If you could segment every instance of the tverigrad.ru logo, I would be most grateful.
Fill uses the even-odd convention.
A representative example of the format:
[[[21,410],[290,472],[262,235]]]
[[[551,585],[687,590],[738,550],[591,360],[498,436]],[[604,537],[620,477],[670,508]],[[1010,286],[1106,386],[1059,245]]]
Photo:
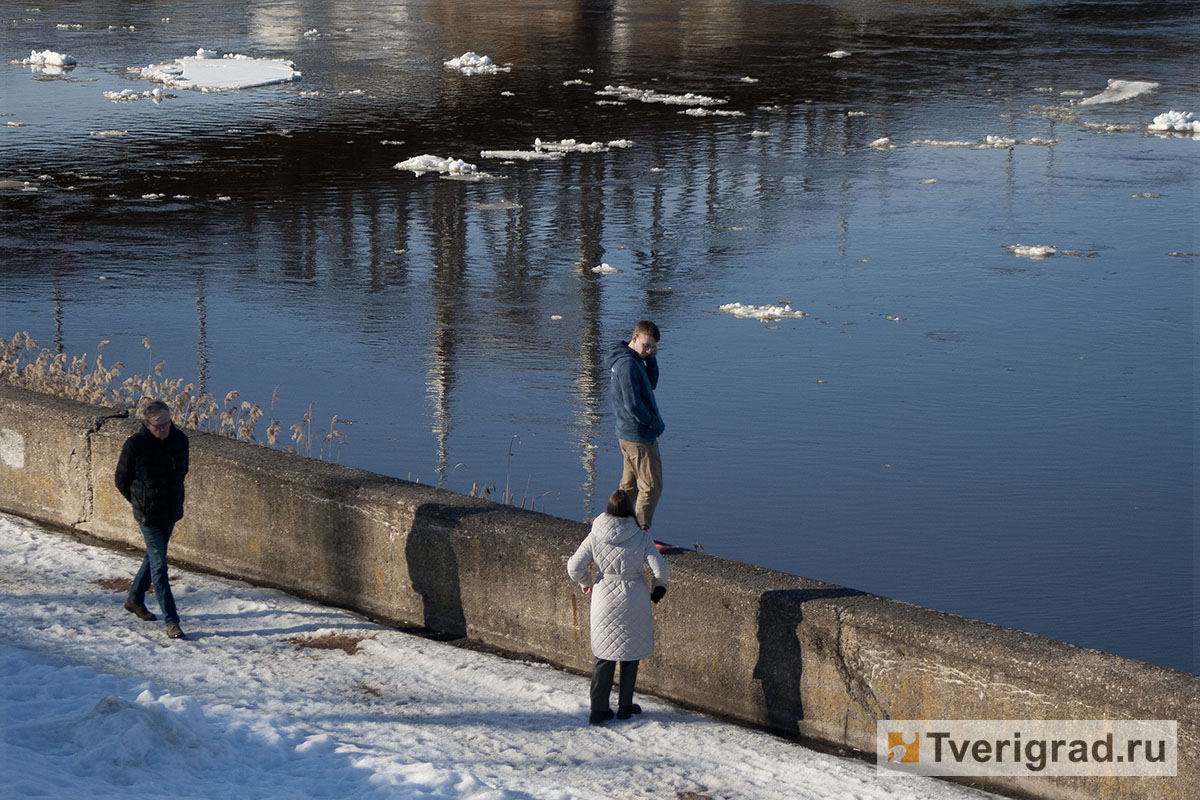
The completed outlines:
[[[877,724],[877,768],[891,773],[936,776],[1176,776],[1177,722],[1173,720],[879,720]]]

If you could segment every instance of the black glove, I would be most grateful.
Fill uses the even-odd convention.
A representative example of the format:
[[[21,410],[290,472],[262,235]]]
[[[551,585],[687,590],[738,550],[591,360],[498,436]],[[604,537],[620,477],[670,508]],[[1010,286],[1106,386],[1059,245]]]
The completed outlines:
[[[665,586],[655,586],[650,595],[651,601],[656,604],[665,596],[667,589]]]

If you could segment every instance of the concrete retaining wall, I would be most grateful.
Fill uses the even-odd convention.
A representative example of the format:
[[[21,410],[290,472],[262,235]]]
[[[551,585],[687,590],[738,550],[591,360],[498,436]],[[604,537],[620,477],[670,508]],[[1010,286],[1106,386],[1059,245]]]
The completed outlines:
[[[986,786],[1046,798],[1184,800],[1200,785],[1200,677],[757,567],[685,551],[667,554],[672,567],[670,593],[656,609],[658,648],[639,673],[639,689],[732,718],[874,754],[877,719],[1170,719],[1179,721],[1178,778],[993,778]],[[586,525],[205,434],[189,432],[192,448],[186,514],[171,542],[173,560],[271,585],[396,622],[417,624],[581,670],[589,670],[588,601],[565,576],[565,561],[588,531]],[[126,502],[113,487],[112,475],[122,443],[139,425],[117,412],[0,385],[0,509],[84,531],[99,538],[138,546],[142,543]]]

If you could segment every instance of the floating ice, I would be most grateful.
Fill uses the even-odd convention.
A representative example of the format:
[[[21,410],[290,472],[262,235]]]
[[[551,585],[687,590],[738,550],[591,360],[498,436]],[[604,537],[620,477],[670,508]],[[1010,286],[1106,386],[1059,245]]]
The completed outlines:
[[[126,89],[119,92],[113,91],[107,91],[103,92],[103,96],[107,99],[113,102],[134,102],[147,99],[151,99],[159,103],[164,98],[174,96],[165,93],[162,89],[156,87],[151,90],[139,92],[130,89]]]
[[[869,115],[869,112],[856,110],[852,110],[847,112],[847,116],[850,117],[866,116]]]
[[[911,144],[937,146],[948,148],[961,148],[982,150],[989,149],[1005,149],[1020,145],[1033,146],[1049,146],[1058,144],[1058,140],[1033,137],[1025,140],[1019,140],[1008,137],[993,135],[987,135],[984,140],[978,141],[923,139],[912,140]]]
[[[921,185],[931,185],[937,183],[937,179],[926,179],[921,181]]]
[[[458,57],[442,63],[446,68],[458,70],[464,75],[494,74],[511,71],[511,67],[496,65],[491,58],[485,55],[480,55],[469,51]]]
[[[727,100],[710,97],[689,92],[684,94],[672,94],[660,93],[654,90],[644,90],[622,85],[616,86],[606,85],[604,89],[594,92],[599,96],[608,96],[648,103],[657,103],[694,106],[707,106],[722,105],[728,102]]]
[[[809,316],[806,312],[793,310],[790,304],[776,305],[752,305],[735,302],[719,306],[717,310],[742,318],[751,318],[765,321],[772,320],[794,318],[800,318]]]
[[[37,67],[59,67],[70,68],[77,65],[77,61],[74,57],[46,49],[42,51],[31,51],[29,57],[13,64],[25,65]]]
[[[567,80],[562,83],[563,86],[572,86],[576,85],[583,86],[588,86],[593,85],[588,82],[581,79],[573,79],[571,80]]]
[[[744,76],[740,79],[741,82],[751,84],[759,82],[759,79],[749,76]]]
[[[1106,88],[1102,93],[1077,101],[1078,106],[1087,106],[1125,101],[1154,90],[1161,86],[1157,82],[1110,79]]]
[[[772,132],[765,130],[755,130],[751,132],[751,137],[769,137],[773,135]]]
[[[621,270],[607,263],[603,263],[598,266],[592,268],[592,273],[605,274],[613,274],[621,272]]]
[[[1196,118],[1193,112],[1183,112],[1172,110],[1156,116],[1148,127],[1154,131],[1168,131],[1200,134],[1200,119]]]
[[[119,137],[127,135],[128,131],[124,130],[105,130],[101,131],[91,131],[90,135],[94,137]]]
[[[196,56],[180,58],[168,63],[151,65],[140,70],[142,78],[173,87],[209,92],[242,89],[300,80],[301,73],[296,71],[292,62],[280,59],[259,59],[239,54],[227,54],[219,59],[214,52],[200,48]]]
[[[882,137],[871,142],[868,146],[878,149],[895,149],[896,147],[888,137]]]
[[[477,171],[477,167],[460,159],[446,158],[426,154],[417,156],[395,164],[393,168],[400,170],[410,170],[417,176],[430,172],[455,175],[474,175]]]
[[[834,51],[823,54],[830,58],[839,59],[847,57],[851,55],[851,53],[842,49],[839,49]]]
[[[304,32],[302,36],[309,38],[316,38],[320,36],[320,32],[317,28],[313,28]]]
[[[733,117],[738,117],[745,116],[744,112],[735,110],[715,109],[697,107],[695,108],[689,108],[677,113],[698,117],[718,116]]]
[[[566,139],[559,141],[545,141],[535,137],[533,150],[480,150],[480,157],[510,160],[553,160],[561,158],[567,153],[573,152],[590,153],[598,153],[607,152],[615,148],[626,148],[632,146],[632,140],[623,139],[601,142],[581,143],[574,139]]]
[[[1004,248],[1018,257],[1025,257],[1035,259],[1041,259],[1055,254],[1057,250],[1056,246],[1041,245],[1025,245],[1019,244],[1008,245]]]

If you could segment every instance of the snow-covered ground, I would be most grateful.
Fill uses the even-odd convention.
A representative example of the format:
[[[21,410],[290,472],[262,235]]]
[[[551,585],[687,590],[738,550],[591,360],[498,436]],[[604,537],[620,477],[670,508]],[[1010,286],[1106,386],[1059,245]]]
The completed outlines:
[[[983,798],[989,795],[927,779],[877,774],[874,766],[810,751],[775,737],[682,710],[665,701],[639,695],[645,713],[629,721],[587,725],[587,679],[543,666],[470,651],[375,625],[362,617],[240,582],[174,569],[173,582],[187,641],[168,641],[161,622],[142,622],[124,611],[118,581],[132,576],[138,562],[127,554],[90,546],[13,516],[0,515],[0,710],[3,732],[0,779],[6,797],[125,798],[146,795],[180,798],[589,798],[676,798],[679,793],[750,800],[840,798],[905,800]],[[324,642],[354,648],[357,652],[304,646]]]

